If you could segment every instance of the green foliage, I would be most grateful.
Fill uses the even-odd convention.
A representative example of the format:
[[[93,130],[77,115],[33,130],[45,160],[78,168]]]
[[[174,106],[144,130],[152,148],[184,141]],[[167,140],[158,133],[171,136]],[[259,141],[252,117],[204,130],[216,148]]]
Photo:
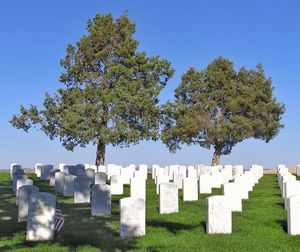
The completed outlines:
[[[243,67],[238,71],[235,71],[233,63],[226,59],[220,57],[212,61],[204,70],[199,71],[194,68],[188,69],[182,77],[180,85],[175,89],[175,100],[172,102],[168,102],[163,106],[161,119],[163,127],[162,132],[162,140],[172,152],[180,148],[180,144],[198,144],[202,147],[209,149],[214,146],[216,155],[225,155],[230,153],[233,146],[247,138],[252,138],[261,139],[268,142],[277,135],[279,131],[283,126],[280,122],[281,117],[284,112],[284,105],[277,102],[273,95],[273,90],[271,78],[267,78],[264,73],[262,65],[257,65],[256,69],[248,70]]]
[[[138,41],[133,38],[135,31],[135,25],[125,13],[116,20],[110,15],[103,15],[97,14],[93,20],[89,20],[87,26],[87,35],[82,37],[75,45],[68,45],[65,58],[61,60],[61,65],[65,70],[60,77],[60,81],[64,84],[64,88],[59,88],[54,96],[46,95],[42,109],[38,110],[36,106],[32,106],[28,109],[21,107],[19,115],[14,115],[11,122],[14,127],[27,131],[33,126],[39,127],[51,139],[58,137],[69,151],[79,144],[82,148],[89,143],[106,145],[107,144],[127,146],[131,143],[137,143],[142,139],[157,139],[159,127],[158,95],[174,72],[167,60],[162,59],[158,56],[152,57],[147,57],[145,52],[137,52]]]

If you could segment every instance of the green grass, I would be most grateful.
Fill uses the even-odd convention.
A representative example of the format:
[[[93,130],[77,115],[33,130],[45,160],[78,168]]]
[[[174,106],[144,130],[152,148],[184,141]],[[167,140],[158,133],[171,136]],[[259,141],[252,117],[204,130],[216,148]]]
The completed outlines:
[[[152,180],[148,179],[147,183],[146,236],[138,238],[127,239],[119,237],[118,231],[119,227],[119,199],[129,195],[129,187],[125,185],[124,196],[112,196],[112,214],[111,218],[91,217],[89,204],[73,204],[73,197],[64,197],[60,194],[55,193],[53,189],[48,186],[48,182],[40,182],[33,174],[29,174],[41,191],[48,191],[57,195],[58,207],[62,209],[65,216],[65,224],[62,230],[56,235],[53,242],[25,242],[26,228],[26,223],[17,223],[17,209],[12,192],[11,184],[8,173],[0,172],[0,251],[112,251],[240,251],[300,251],[300,236],[290,236],[286,234],[286,213],[283,207],[283,201],[280,197],[276,176],[270,175],[264,176],[249,195],[249,199],[243,201],[243,213],[233,213],[233,231],[231,235],[206,235],[205,230],[205,200],[208,195],[200,195],[198,202],[183,202],[180,191],[179,214],[162,215],[158,214],[158,197],[155,193],[155,186]],[[220,190],[213,190],[213,194],[220,194]]]

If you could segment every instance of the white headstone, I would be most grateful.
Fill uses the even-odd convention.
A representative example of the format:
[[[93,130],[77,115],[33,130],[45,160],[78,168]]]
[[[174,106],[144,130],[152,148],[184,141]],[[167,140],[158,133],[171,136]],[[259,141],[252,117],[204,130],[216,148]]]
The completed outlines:
[[[20,169],[21,170],[22,170],[22,166],[15,163],[14,163],[10,165],[10,172],[11,180],[13,180],[13,176],[14,172]]]
[[[78,177],[74,179],[74,203],[89,203],[90,201],[90,179],[87,177]]]
[[[17,180],[16,189],[16,205],[18,205],[18,198],[19,188],[26,185],[33,185],[33,181],[24,176],[23,178]]]
[[[55,218],[54,220],[56,205],[56,197],[49,193],[43,193],[37,192],[39,193],[32,193],[29,202],[29,204],[26,239],[28,241],[40,241],[53,240],[54,230],[54,226]]]
[[[198,199],[198,186],[197,179],[193,177],[183,178],[183,201],[197,201]]]
[[[230,234],[232,231],[232,217],[228,199],[224,196],[217,195],[215,196],[211,196],[206,199],[207,205],[207,213],[206,228],[206,232],[209,234]]]
[[[130,197],[137,198],[141,198],[145,200],[146,200],[146,180],[144,178],[138,177],[133,177],[135,178],[131,178],[130,183]]]
[[[60,169],[52,169],[50,172],[50,186],[55,186],[55,173],[60,172]]]
[[[96,184],[92,186],[92,190],[91,209],[91,215],[94,216],[104,216],[111,215],[111,188],[109,185],[101,184]]]
[[[159,185],[162,183],[168,183],[169,181],[169,176],[167,175],[160,175],[156,177],[156,194],[159,194]]]
[[[300,194],[296,195],[295,195],[288,198],[287,207],[287,218],[288,234],[293,235],[300,235],[300,214],[299,216],[300,210]]]
[[[178,196],[178,188],[176,184],[172,183],[162,183],[160,184],[159,201],[159,210],[160,214],[163,214],[176,213],[179,211]]]
[[[123,185],[121,177],[118,175],[113,175],[110,177],[111,193],[113,195],[122,195],[123,193]]]
[[[29,201],[31,194],[39,192],[39,188],[35,186],[29,185],[24,185],[19,188],[18,203],[18,221],[20,222],[27,221],[29,204]]]
[[[234,183],[227,183],[222,186],[223,194],[223,195],[227,197],[231,211],[242,211],[242,200],[241,195],[239,191],[239,187],[238,184],[233,182]]]
[[[64,178],[64,188],[63,195],[66,196],[73,196],[74,194],[74,181],[76,177],[77,176],[71,175],[66,175]]]
[[[207,174],[204,174],[199,176],[199,194],[211,194],[212,192],[212,181],[211,183],[212,178],[211,176]]]
[[[140,198],[136,198],[128,197],[120,200],[120,236],[123,237],[130,237],[141,236],[145,235],[145,225],[146,227],[145,218],[145,201]]]
[[[65,192],[64,191],[64,178],[65,180],[66,173],[62,172],[59,172],[55,173],[55,191],[61,193]]]
[[[40,167],[41,175],[41,180],[50,180],[50,172],[53,168],[53,165],[41,165],[43,166],[38,166]]]
[[[105,172],[99,172],[95,173],[95,184],[106,184],[106,176]]]
[[[182,189],[183,185],[183,180],[185,177],[185,175],[181,173],[173,173],[173,183],[175,183],[177,185],[178,189]]]

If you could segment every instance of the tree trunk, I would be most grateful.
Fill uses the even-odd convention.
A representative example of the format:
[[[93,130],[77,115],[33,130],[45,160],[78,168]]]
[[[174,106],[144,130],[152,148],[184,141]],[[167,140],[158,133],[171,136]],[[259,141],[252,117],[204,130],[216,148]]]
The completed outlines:
[[[106,146],[105,143],[103,143],[100,139],[97,146],[96,159],[95,163],[98,167],[100,165],[104,165],[105,161],[105,150]]]
[[[222,148],[222,145],[218,144],[216,144],[214,148],[215,148],[215,150],[213,156],[211,165],[214,166],[218,165],[220,164],[220,160]]]

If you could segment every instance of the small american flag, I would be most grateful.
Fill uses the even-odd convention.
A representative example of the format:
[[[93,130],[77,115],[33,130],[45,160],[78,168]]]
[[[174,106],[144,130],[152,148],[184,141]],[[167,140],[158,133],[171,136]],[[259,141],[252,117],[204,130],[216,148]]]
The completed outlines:
[[[55,215],[54,218],[55,219],[54,228],[56,231],[60,231],[60,230],[62,227],[64,223],[64,218],[61,210],[60,209],[56,209]]]

